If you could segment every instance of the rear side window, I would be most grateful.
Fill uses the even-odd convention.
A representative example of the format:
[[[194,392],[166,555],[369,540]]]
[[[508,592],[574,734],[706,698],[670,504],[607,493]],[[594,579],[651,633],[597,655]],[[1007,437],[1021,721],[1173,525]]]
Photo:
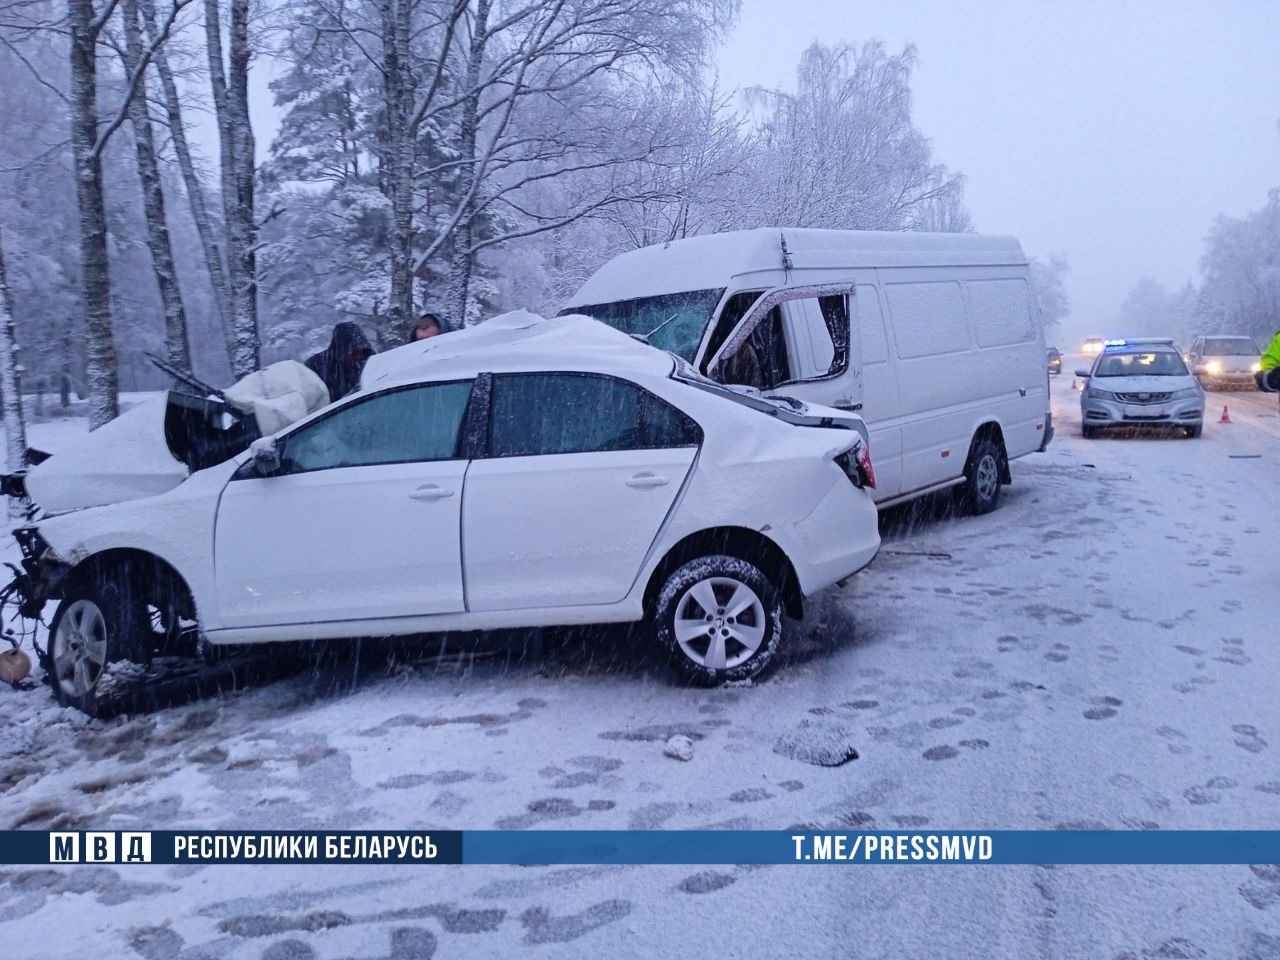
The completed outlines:
[[[472,388],[472,380],[424,385],[386,391],[352,403],[287,435],[283,440],[282,461],[284,472],[295,473],[335,468],[455,459],[457,454],[458,438]]]
[[[572,373],[495,375],[492,388],[489,451],[492,457],[528,456],[694,446],[700,442],[700,430],[690,417],[632,382],[608,376]]]
[[[965,283],[974,329],[980,347],[994,347],[1029,342],[1034,336],[1026,281],[1020,279],[997,279],[991,280],[969,281]]]
[[[959,283],[955,281],[888,283],[885,289],[892,320],[898,356],[904,359],[920,358],[957,352],[970,348],[970,338]]]

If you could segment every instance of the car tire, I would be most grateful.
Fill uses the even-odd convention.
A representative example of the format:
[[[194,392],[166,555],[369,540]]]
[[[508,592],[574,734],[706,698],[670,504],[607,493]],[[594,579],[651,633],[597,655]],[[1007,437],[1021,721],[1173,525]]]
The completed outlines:
[[[1187,438],[1192,439],[1199,438],[1202,434],[1203,425],[1201,424],[1185,428]]]
[[[658,642],[665,648],[676,669],[689,681],[703,687],[758,677],[768,668],[781,642],[783,603],[778,589],[758,566],[740,558],[724,555],[710,555],[686,562],[669,574],[655,602],[654,625]]]
[[[959,489],[959,499],[964,512],[975,515],[986,514],[996,509],[999,503],[1002,483],[1000,466],[1005,454],[999,443],[989,437],[985,437],[975,442],[965,466],[965,480]]]
[[[100,682],[107,666],[114,661],[140,658],[139,649],[150,629],[146,608],[128,581],[111,578],[109,569],[100,569],[69,578],[63,589],[63,596],[50,624],[46,657],[46,669],[55,700],[64,705],[74,707],[91,716],[96,716],[101,705]]]

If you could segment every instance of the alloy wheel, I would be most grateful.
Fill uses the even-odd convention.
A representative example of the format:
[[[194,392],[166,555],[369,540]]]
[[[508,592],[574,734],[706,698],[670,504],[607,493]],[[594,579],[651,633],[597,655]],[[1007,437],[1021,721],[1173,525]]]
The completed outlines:
[[[712,577],[697,582],[684,592],[676,606],[674,627],[676,640],[684,654],[695,663],[713,671],[736,667],[750,658],[759,648],[765,637],[767,622],[762,602],[751,587],[732,577]]]
[[[999,483],[998,466],[995,457],[990,454],[985,454],[979,461],[976,468],[975,483],[976,492],[982,501],[989,501],[994,497]]]
[[[98,605],[86,598],[71,603],[60,619],[57,630],[51,639],[50,652],[57,681],[65,695],[75,697],[83,696],[93,689],[105,668],[107,655],[107,629],[105,617]]]

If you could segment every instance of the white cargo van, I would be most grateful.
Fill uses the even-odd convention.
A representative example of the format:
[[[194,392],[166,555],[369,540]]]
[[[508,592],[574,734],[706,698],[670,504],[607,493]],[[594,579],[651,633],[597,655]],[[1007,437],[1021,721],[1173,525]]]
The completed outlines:
[[[959,487],[966,506],[977,513],[996,508],[1002,483],[1010,483],[1009,460],[1046,448],[1053,434],[1044,341],[1024,254],[1016,238],[998,236],[763,228],[688,238],[625,253],[604,264],[567,303],[561,314],[583,313],[684,357],[701,374],[723,383],[752,386],[769,393],[861,412],[870,430],[878,505],[884,506],[947,487]]]

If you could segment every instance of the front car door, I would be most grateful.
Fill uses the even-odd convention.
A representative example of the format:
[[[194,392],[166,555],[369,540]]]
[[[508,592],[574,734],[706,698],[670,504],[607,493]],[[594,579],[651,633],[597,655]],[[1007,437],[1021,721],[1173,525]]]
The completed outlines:
[[[215,536],[215,566],[221,619],[228,628],[418,616],[464,610],[460,552],[460,512],[467,461],[461,454],[462,427],[472,389],[471,380],[394,388],[358,399],[289,432],[278,440],[281,466],[275,476],[258,476],[250,460],[227,486],[219,504]]]
[[[617,603],[628,594],[646,555],[690,471],[700,443],[700,428],[682,412],[630,381],[602,374],[566,373],[494,374],[490,402],[488,457],[471,462],[463,507],[463,551],[469,611],[487,611]]]

